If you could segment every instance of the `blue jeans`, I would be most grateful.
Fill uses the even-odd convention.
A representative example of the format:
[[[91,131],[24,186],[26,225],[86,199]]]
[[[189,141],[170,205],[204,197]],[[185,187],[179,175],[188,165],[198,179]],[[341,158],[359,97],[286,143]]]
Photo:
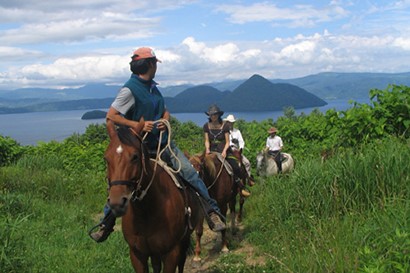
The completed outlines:
[[[173,169],[177,170],[179,168],[179,164],[181,164],[180,170],[180,174],[182,178],[190,184],[198,193],[202,198],[204,198],[211,208],[212,209],[208,209],[207,213],[214,211],[219,214],[221,213],[216,201],[209,196],[208,190],[206,186],[199,176],[199,175],[193,167],[182,151],[177,147],[173,141],[171,141],[171,148],[174,154],[178,159],[178,160],[170,153],[169,149],[165,150],[163,154],[170,159]],[[104,216],[107,216],[110,211],[108,204],[105,204],[104,209]]]
[[[199,176],[198,172],[194,168],[185,155],[175,144],[172,140],[170,147],[172,149],[173,155],[168,149],[164,151],[164,155],[170,158],[171,163],[174,170],[180,169],[179,173],[183,179],[189,183],[199,194],[203,198],[204,198],[211,208],[208,212],[214,211],[220,214],[220,210],[215,200],[209,196],[207,187]],[[173,153],[175,156],[174,158]]]

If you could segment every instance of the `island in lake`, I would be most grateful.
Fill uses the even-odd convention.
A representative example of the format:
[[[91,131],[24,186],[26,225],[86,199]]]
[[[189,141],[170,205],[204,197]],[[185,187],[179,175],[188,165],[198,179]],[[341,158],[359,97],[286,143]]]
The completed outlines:
[[[80,118],[83,120],[97,119],[101,119],[106,117],[107,113],[106,111],[98,110],[92,110],[94,111],[89,111],[83,114],[84,115]]]

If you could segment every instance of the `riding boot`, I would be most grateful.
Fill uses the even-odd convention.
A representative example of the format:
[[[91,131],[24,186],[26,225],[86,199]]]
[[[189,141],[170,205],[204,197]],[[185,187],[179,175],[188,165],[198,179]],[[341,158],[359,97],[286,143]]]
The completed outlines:
[[[89,232],[89,236],[95,241],[98,243],[105,241],[112,232],[113,232],[116,218],[112,212],[113,211],[109,210],[99,224],[91,229]],[[92,231],[99,226],[99,230],[95,232],[92,232]]]
[[[237,183],[238,187],[240,190],[240,194],[244,197],[248,197],[252,194],[244,187],[246,186],[242,184],[244,183],[242,183],[240,178],[235,178],[235,182]]]

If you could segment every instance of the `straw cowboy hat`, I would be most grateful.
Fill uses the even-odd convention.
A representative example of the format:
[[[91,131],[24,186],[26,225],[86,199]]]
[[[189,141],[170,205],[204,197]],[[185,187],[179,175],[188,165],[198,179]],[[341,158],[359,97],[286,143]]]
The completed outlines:
[[[211,105],[208,110],[209,111],[204,113],[209,116],[215,114],[219,114],[217,115],[222,116],[224,113],[224,111],[221,111],[219,107],[216,105]]]
[[[268,131],[269,134],[276,133],[277,132],[277,128],[273,127],[271,127]]]
[[[224,119],[224,121],[228,121],[229,122],[234,123],[236,120],[234,116],[234,115],[231,114],[227,116],[228,117]]]

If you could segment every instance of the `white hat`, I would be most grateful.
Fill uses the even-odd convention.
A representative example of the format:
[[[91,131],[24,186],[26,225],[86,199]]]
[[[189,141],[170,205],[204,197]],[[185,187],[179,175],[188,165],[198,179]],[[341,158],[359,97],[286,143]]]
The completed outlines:
[[[232,123],[236,121],[234,116],[231,114],[227,116],[228,117],[223,120],[225,121],[232,122]]]

